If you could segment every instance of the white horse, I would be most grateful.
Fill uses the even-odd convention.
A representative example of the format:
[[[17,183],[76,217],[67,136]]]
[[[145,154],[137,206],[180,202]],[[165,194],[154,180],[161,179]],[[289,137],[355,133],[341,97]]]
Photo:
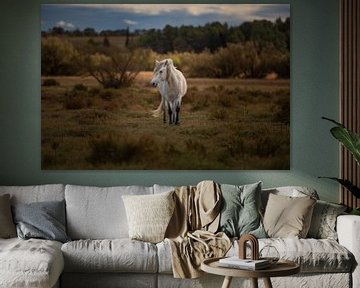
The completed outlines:
[[[161,61],[155,61],[155,67],[153,73],[153,77],[151,83],[154,87],[158,87],[161,95],[161,102],[158,108],[153,111],[153,117],[159,117],[163,111],[163,120],[166,124],[166,112],[169,116],[169,124],[179,125],[179,115],[182,97],[186,94],[187,90],[187,85],[186,80],[182,72],[177,69],[174,65],[172,59],[166,59]]]

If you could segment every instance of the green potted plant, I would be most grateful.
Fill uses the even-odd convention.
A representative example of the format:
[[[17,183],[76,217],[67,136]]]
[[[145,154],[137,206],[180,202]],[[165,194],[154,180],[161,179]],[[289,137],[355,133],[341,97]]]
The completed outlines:
[[[354,132],[349,130],[342,124],[330,118],[323,117],[321,118],[336,124],[336,126],[330,129],[331,134],[341,143],[350,151],[359,166],[360,164],[360,136]],[[334,177],[318,177],[321,178],[327,178],[338,182],[353,194],[356,198],[360,198],[360,188],[355,185],[347,179],[342,179]],[[351,214],[360,215],[360,207],[356,207],[358,208],[354,208]]]

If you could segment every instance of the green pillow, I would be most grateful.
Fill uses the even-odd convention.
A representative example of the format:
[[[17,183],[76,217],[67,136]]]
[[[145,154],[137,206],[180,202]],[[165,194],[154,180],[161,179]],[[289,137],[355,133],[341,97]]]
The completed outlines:
[[[266,238],[266,234],[261,221],[260,210],[261,182],[247,185],[239,186],[224,184],[221,185],[222,196],[223,198],[220,219],[219,231],[225,232],[230,237],[239,237],[244,234],[251,234],[259,238]]]

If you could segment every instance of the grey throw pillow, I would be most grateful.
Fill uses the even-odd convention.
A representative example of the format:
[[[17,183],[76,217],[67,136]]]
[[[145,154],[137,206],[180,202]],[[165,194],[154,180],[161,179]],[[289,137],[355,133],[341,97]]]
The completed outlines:
[[[261,182],[240,186],[224,184],[221,185],[222,198],[223,196],[222,207],[220,217],[219,231],[225,232],[230,237],[240,237],[241,235],[250,233],[259,238],[265,238],[266,234],[261,221],[260,210]]]
[[[0,196],[0,238],[11,238],[16,237],[16,231],[12,216],[11,211],[10,197],[8,193],[4,195]]]
[[[66,234],[65,221],[65,201],[50,201],[48,202],[36,202],[28,204],[17,204],[13,206],[13,214],[17,229],[18,237],[24,239],[36,238],[59,241],[64,243],[71,240]]]
[[[346,206],[327,202],[318,200],[315,205],[312,217],[310,228],[308,234],[308,238],[323,239],[328,239],[337,240],[336,221],[337,217],[345,212],[347,208]]]

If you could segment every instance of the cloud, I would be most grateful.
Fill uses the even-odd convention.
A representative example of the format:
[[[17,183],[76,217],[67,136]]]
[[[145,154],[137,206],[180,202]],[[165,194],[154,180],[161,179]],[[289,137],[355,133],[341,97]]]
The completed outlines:
[[[62,20],[55,23],[56,28],[57,27],[60,27],[64,29],[65,30],[75,30],[76,28],[77,27],[73,24]]]
[[[127,19],[122,20],[127,24],[130,25],[136,25],[139,23],[136,21],[131,20]]]
[[[273,11],[278,11],[280,7],[291,6],[288,4],[189,4],[135,4],[61,4],[59,5],[74,6],[78,6],[95,9],[107,9],[117,11],[149,15],[161,15],[162,13],[183,12],[193,16],[199,16],[205,14],[216,14],[241,19],[260,19],[260,14],[264,17],[264,11],[269,13],[269,18],[273,18]]]

